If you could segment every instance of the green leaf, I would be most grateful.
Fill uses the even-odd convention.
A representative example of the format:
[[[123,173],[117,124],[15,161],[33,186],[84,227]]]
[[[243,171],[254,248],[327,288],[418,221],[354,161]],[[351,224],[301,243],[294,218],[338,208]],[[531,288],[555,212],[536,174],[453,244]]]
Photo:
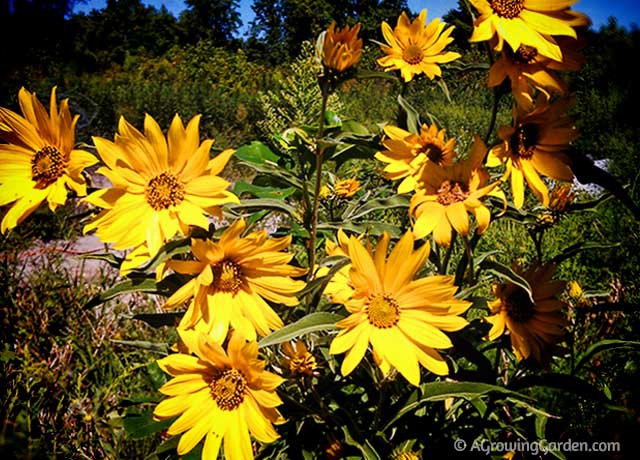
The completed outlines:
[[[407,414],[415,411],[428,402],[437,401],[441,401],[450,398],[463,398],[468,400],[472,400],[489,393],[495,392],[512,396],[518,399],[527,399],[527,397],[507,388],[480,382],[441,382],[424,383],[420,387],[422,391],[422,396],[416,400],[407,404],[398,411],[385,425],[381,431],[384,432],[394,424],[402,417]]]
[[[258,198],[256,199],[242,200],[240,204],[234,204],[228,205],[229,209],[234,212],[242,210],[258,210],[271,209],[285,212],[298,221],[302,221],[302,217],[299,212],[298,209],[290,205],[283,200],[264,198]]]
[[[113,339],[109,342],[120,345],[130,346],[155,352],[164,354],[166,355],[169,349],[169,343],[161,343],[146,341],[137,341],[117,340]]]
[[[300,291],[296,292],[296,297],[301,298],[320,290],[322,292],[333,276],[343,267],[348,264],[350,260],[343,256],[334,256],[324,260],[321,266],[327,266],[330,262],[332,265],[328,273],[307,283],[307,285]]]
[[[111,253],[96,253],[92,254],[84,254],[77,257],[83,259],[88,259],[101,261],[105,262],[112,267],[118,269],[122,263],[123,259]]]
[[[570,246],[561,253],[555,256],[551,261],[553,263],[559,263],[583,251],[605,249],[609,249],[621,246],[621,243],[607,243],[581,242]]]
[[[640,342],[636,341],[631,341],[611,339],[607,339],[598,342],[590,346],[577,360],[574,370],[574,372],[578,372],[582,367],[588,363],[595,354],[611,350],[640,350]]]
[[[122,421],[124,429],[128,436],[132,439],[143,439],[168,428],[172,424],[173,420],[172,419],[158,422],[158,421],[153,420],[152,410],[141,414],[130,414],[125,416]]]
[[[493,260],[485,259],[479,264],[480,268],[489,272],[497,276],[502,279],[507,281],[520,287],[528,294],[531,302],[535,303],[533,299],[532,290],[528,282],[509,267]]]
[[[357,234],[367,234],[375,236],[381,235],[386,231],[393,238],[398,238],[403,234],[404,229],[394,225],[376,221],[363,221],[358,223],[350,222],[332,222],[320,223],[318,226],[318,230],[335,232],[339,229]]]
[[[278,199],[283,199],[290,196],[296,192],[296,188],[292,187],[285,188],[281,188],[270,186],[262,186],[248,183],[244,181],[237,181],[234,185],[232,192],[239,196],[244,193],[249,193],[259,198]]]
[[[237,149],[234,156],[239,159],[250,163],[263,164],[267,161],[276,162],[279,160],[279,156],[272,152],[268,146],[258,141],[252,141],[250,145],[245,145]]]
[[[410,133],[418,134],[420,129],[420,116],[416,109],[405,99],[399,94],[397,98],[398,103],[401,108],[406,112],[407,122],[407,128]]]
[[[364,460],[381,460],[380,456],[369,442],[368,440],[365,440],[364,443],[360,443],[353,438],[349,432],[348,428],[345,426],[341,426],[342,430],[344,434],[346,443],[359,449],[361,453]]]
[[[153,278],[140,278],[136,277],[123,280],[90,300],[84,307],[86,309],[92,308],[114,298],[123,294],[137,292],[158,293],[158,286],[156,282]]]
[[[408,208],[410,199],[408,195],[396,195],[388,198],[370,200],[358,208],[347,214],[346,213],[342,215],[342,220],[347,221],[356,220],[374,211],[381,210],[399,208]]]
[[[508,387],[517,390],[538,386],[557,389],[565,391],[574,395],[578,395],[598,401],[605,402],[610,402],[606,395],[601,392],[595,387],[577,377],[569,375],[557,373],[546,373],[542,374],[531,374],[512,381]]]
[[[292,186],[300,190],[304,190],[303,182],[296,176],[272,162],[266,161],[266,162],[259,164],[258,163],[244,162],[244,164],[259,172],[269,175],[273,182],[274,177],[283,181],[283,182]]]
[[[323,331],[331,331],[336,329],[335,323],[345,317],[337,314],[326,312],[314,312],[293,323],[286,326],[279,330],[272,333],[258,342],[258,346],[262,348],[284,342],[312,332]]]
[[[191,249],[191,243],[190,238],[184,238],[172,241],[171,241],[162,246],[157,254],[146,264],[135,271],[147,271],[155,269],[162,262],[176,255],[190,253]]]

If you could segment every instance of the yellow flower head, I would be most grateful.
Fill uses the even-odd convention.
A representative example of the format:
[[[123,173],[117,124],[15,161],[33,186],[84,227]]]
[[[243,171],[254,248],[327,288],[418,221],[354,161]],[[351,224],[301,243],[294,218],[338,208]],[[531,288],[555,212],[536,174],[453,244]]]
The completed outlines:
[[[147,114],[144,123],[144,135],[122,118],[119,123],[119,131],[114,142],[98,137],[93,138],[96,148],[106,166],[97,170],[111,181],[112,187],[96,191],[86,198],[87,202],[104,209],[95,219],[85,226],[84,231],[96,230],[96,234],[102,241],[113,244],[115,249],[130,249],[145,244],[150,258],[156,254],[162,245],[177,234],[188,235],[191,225],[206,229],[210,226],[206,215],[219,215],[222,203],[238,202],[238,198],[226,190],[230,183],[218,176],[232,155],[234,150],[226,150],[213,159],[208,158],[213,141],[209,140],[199,143],[199,116],[194,117],[185,128],[177,114],[173,119],[166,138],[153,118]]]
[[[446,130],[438,130],[436,123],[429,125],[422,124],[419,134],[414,134],[394,126],[385,126],[384,131],[386,137],[382,143],[388,149],[375,154],[375,158],[387,164],[384,169],[385,177],[392,180],[402,180],[398,187],[398,193],[408,193],[421,188],[421,177],[428,175],[428,170],[432,165],[445,166],[453,165],[455,139],[446,140]]]
[[[570,6],[578,0],[470,0],[481,15],[474,21],[474,32],[469,40],[473,42],[490,40],[497,35],[497,42],[496,51],[502,51],[505,40],[513,51],[517,51],[521,45],[533,47],[542,55],[559,62],[563,61],[562,51],[553,37],[557,35],[576,38],[576,33],[573,27],[585,26],[590,23],[588,17],[580,13],[570,10]]]
[[[534,103],[534,94],[535,88],[550,99],[552,95],[567,95],[567,89],[566,82],[554,71],[577,71],[584,62],[584,58],[577,51],[580,41],[567,37],[558,37],[557,42],[562,51],[563,57],[562,63],[555,61],[538,53],[535,47],[522,45],[514,52],[508,47],[504,48],[502,55],[490,68],[488,83],[489,87],[499,86],[508,76],[510,80],[512,92],[518,104],[527,110],[532,110]]]
[[[343,199],[352,198],[361,188],[361,184],[357,179],[353,178],[348,179],[340,180],[336,182],[333,192],[336,197]]]
[[[435,167],[423,176],[423,186],[411,199],[409,213],[414,217],[413,232],[416,238],[423,238],[433,232],[434,239],[438,245],[447,247],[451,244],[452,230],[463,236],[470,234],[469,212],[475,216],[477,224],[477,232],[482,233],[487,229],[490,222],[490,212],[480,199],[488,195],[497,197],[505,201],[504,193],[497,187],[498,181],[487,185],[489,177],[482,165],[487,148],[482,140],[476,136],[469,158],[447,167]]]
[[[296,340],[294,344],[290,342],[285,342],[282,346],[285,357],[283,360],[283,365],[287,367],[292,374],[301,374],[309,376],[313,376],[316,372],[318,366],[315,357],[308,350],[303,340]]]
[[[343,29],[335,28],[335,22],[332,22],[324,37],[322,62],[327,68],[342,72],[354,66],[359,62],[362,53],[363,41],[357,37],[361,26],[359,22],[353,27],[345,26]]]
[[[303,275],[306,270],[288,264],[294,255],[283,252],[291,243],[291,236],[269,239],[265,231],[254,232],[244,237],[240,236],[246,226],[244,220],[239,220],[225,230],[219,241],[193,239],[191,248],[196,261],[171,260],[166,263],[166,268],[182,274],[196,275],[181,287],[167,300],[165,308],[173,309],[192,299],[179,326],[183,328],[194,328],[199,321],[204,321],[214,341],[221,342],[225,339],[230,326],[250,340],[255,340],[257,334],[265,336],[284,325],[267,301],[294,307],[299,302],[294,294],[304,287],[304,281],[296,281],[291,278]]]
[[[577,281],[573,280],[574,281],[569,282],[569,290],[568,294],[572,299],[577,300],[581,299],[584,295],[584,291],[582,289],[580,285]]]
[[[470,307],[471,303],[453,298],[457,289],[451,276],[429,276],[414,280],[415,275],[423,268],[428,256],[429,245],[425,244],[415,251],[413,235],[409,231],[400,239],[387,259],[386,255],[390,240],[389,235],[385,233],[378,242],[375,252],[365,248],[357,238],[351,237],[348,242],[348,255],[351,261],[349,277],[341,282],[330,283],[327,287],[328,294],[335,301],[334,292],[341,293],[343,303],[350,315],[337,323],[340,332],[333,340],[330,347],[330,354],[346,353],[341,368],[342,375],[350,374],[365,355],[370,344],[375,360],[386,375],[393,366],[412,384],[418,385],[420,380],[420,365],[439,375],[446,375],[448,371],[447,363],[437,350],[452,347],[451,340],[441,331],[456,331],[466,327],[467,321],[460,316]]]
[[[221,345],[204,334],[185,334],[181,339],[190,342],[188,347],[195,355],[179,353],[173,354],[158,361],[160,368],[173,377],[158,390],[167,397],[154,409],[154,416],[158,421],[178,417],[167,430],[169,435],[182,434],[177,447],[178,456],[185,455],[204,439],[202,460],[216,459],[224,440],[224,458],[254,459],[250,435],[264,443],[272,442],[279,437],[272,424],[283,424],[284,420],[276,408],[282,403],[274,390],[283,382],[282,378],[264,370],[265,362],[258,359],[258,347],[256,342],[248,342],[236,331],[230,337],[226,352]]]
[[[21,87],[19,94],[19,102],[23,116],[0,106],[0,138],[7,144],[0,144],[0,207],[13,203],[2,220],[0,228],[2,233],[15,227],[34,211],[45,199],[52,211],[66,202],[69,189],[79,196],[86,196],[86,186],[82,170],[97,163],[97,159],[88,152],[74,149],[75,135],[75,128],[79,115],[71,116],[67,99],[63,100],[58,108],[56,97],[56,87],[51,90],[49,114],[34,94]]]
[[[382,33],[388,45],[381,45],[381,49],[387,54],[376,62],[388,71],[400,70],[403,80],[408,82],[415,76],[423,73],[431,79],[441,75],[441,70],[438,64],[447,63],[459,58],[461,54],[454,52],[444,52],[445,47],[454,40],[451,36],[454,27],[450,26],[445,30],[446,24],[437,17],[426,26],[427,10],[423,9],[415,20],[410,21],[406,13],[402,13],[394,30],[385,22],[382,23]]]
[[[528,282],[532,290],[532,297],[521,287],[509,282],[494,286],[494,293],[497,299],[488,304],[493,315],[485,318],[492,326],[487,338],[492,341],[502,335],[506,328],[510,333],[512,347],[518,360],[532,357],[541,364],[546,364],[550,357],[550,348],[564,335],[565,316],[560,312],[564,304],[556,298],[565,286],[565,282],[551,280],[557,267],[551,264],[540,266],[535,265],[525,272],[516,271]]]
[[[487,166],[494,167],[504,163],[506,167],[505,176],[510,176],[514,203],[518,209],[524,205],[524,182],[526,182],[544,206],[549,206],[549,194],[547,186],[541,179],[541,175],[556,180],[568,182],[573,181],[573,174],[569,166],[570,160],[566,153],[571,143],[579,135],[567,113],[571,101],[567,98],[558,100],[552,104],[540,97],[533,112],[527,112],[521,108],[514,108],[514,127],[501,126],[498,133],[503,142],[490,150],[487,161]]]

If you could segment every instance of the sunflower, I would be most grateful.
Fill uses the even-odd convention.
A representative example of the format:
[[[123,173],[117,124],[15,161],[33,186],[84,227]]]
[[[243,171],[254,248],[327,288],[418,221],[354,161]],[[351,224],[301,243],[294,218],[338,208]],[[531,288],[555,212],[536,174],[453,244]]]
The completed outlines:
[[[0,228],[2,233],[15,227],[27,217],[45,200],[52,211],[66,202],[68,190],[75,192],[77,196],[86,196],[86,183],[81,171],[97,163],[97,159],[89,153],[82,150],[74,149],[75,128],[79,115],[71,116],[67,99],[62,100],[58,108],[55,86],[50,95],[49,114],[37,98],[35,93],[30,93],[24,87],[20,89],[18,97],[23,116],[0,106],[0,138],[7,143],[0,145],[0,207],[13,203],[2,220]]]
[[[469,323],[459,315],[465,312],[471,304],[453,297],[457,289],[451,276],[429,276],[414,280],[415,275],[425,264],[429,251],[428,243],[414,251],[414,239],[409,231],[400,239],[387,259],[386,255],[390,240],[389,235],[385,233],[379,240],[374,253],[366,249],[356,237],[350,237],[348,245],[348,254],[351,260],[349,277],[344,286],[333,286],[337,290],[351,293],[343,302],[350,315],[336,324],[341,330],[330,345],[330,354],[346,353],[341,368],[342,375],[350,374],[361,361],[370,343],[376,361],[384,374],[394,367],[412,384],[418,385],[420,380],[420,365],[439,375],[446,375],[448,371],[447,363],[437,350],[452,347],[451,340],[441,331],[458,331]]]
[[[444,48],[454,40],[450,35],[455,27],[451,26],[445,30],[446,24],[437,17],[426,26],[427,10],[423,9],[417,17],[411,22],[405,12],[401,14],[393,31],[386,21],[382,23],[382,33],[388,45],[380,44],[381,48],[387,55],[377,60],[378,64],[384,67],[386,71],[399,70],[405,82],[412,80],[415,75],[424,73],[431,79],[441,75],[441,70],[438,64],[448,63],[462,56],[458,52],[444,52]]]
[[[324,35],[322,62],[327,68],[332,69],[338,72],[342,72],[356,65],[360,59],[362,52],[363,42],[357,36],[361,26],[359,23],[352,27],[346,26],[342,29],[336,28],[333,21]]]
[[[455,139],[446,140],[446,130],[438,130],[438,126],[434,123],[429,126],[425,124],[421,126],[419,134],[414,134],[394,126],[385,126],[384,131],[386,137],[382,143],[387,150],[377,152],[375,158],[387,164],[384,169],[385,177],[392,180],[403,179],[397,190],[399,194],[408,193],[416,190],[421,187],[420,182],[421,176],[430,174],[423,170],[433,165],[444,166],[449,166],[453,164]]]
[[[490,212],[480,199],[488,195],[498,197],[505,203],[504,193],[497,187],[498,181],[487,185],[489,176],[485,169],[481,166],[487,149],[483,141],[476,135],[469,158],[446,167],[433,167],[429,174],[423,176],[423,187],[416,192],[411,199],[409,212],[415,219],[413,223],[413,232],[416,238],[422,238],[433,232],[434,239],[438,245],[447,247],[451,245],[452,230],[463,236],[470,234],[470,221],[467,213],[472,213],[476,219],[478,233],[482,233],[487,229],[490,222]]]
[[[563,60],[562,51],[552,36],[567,36],[576,38],[576,33],[573,27],[587,26],[590,22],[587,16],[569,9],[578,0],[470,0],[481,15],[474,21],[474,29],[470,41],[487,41],[497,34],[497,42],[496,51],[502,51],[505,40],[512,50],[517,50],[523,45],[536,48],[537,52],[542,55],[559,62]]]
[[[534,102],[534,88],[541,91],[549,100],[553,94],[562,96],[567,94],[567,86],[564,80],[554,71],[577,71],[584,62],[584,59],[577,50],[580,41],[565,37],[559,37],[557,41],[562,50],[563,58],[562,63],[552,60],[538,53],[535,47],[521,45],[515,53],[508,47],[503,50],[502,57],[491,66],[489,73],[488,87],[499,86],[508,76],[510,80],[512,92],[518,104],[527,110],[532,110]]]
[[[345,199],[353,197],[361,188],[361,184],[357,179],[353,178],[350,178],[337,181],[334,186],[333,192],[336,197],[341,199]]]
[[[172,435],[183,433],[178,443],[177,452],[181,456],[189,452],[204,438],[202,460],[217,459],[223,441],[225,458],[242,459],[254,459],[250,435],[264,443],[274,442],[279,436],[271,424],[282,424],[284,420],[276,408],[282,403],[274,390],[283,382],[283,378],[264,370],[265,362],[257,359],[258,347],[256,342],[247,342],[238,332],[231,334],[226,351],[220,345],[204,334],[186,335],[182,339],[190,342],[189,347],[195,355],[179,353],[172,354],[158,361],[160,368],[173,377],[158,390],[168,397],[157,405],[154,411],[154,419],[165,420],[179,416],[168,429],[167,434]]]
[[[546,176],[555,180],[568,182],[573,180],[573,174],[569,166],[570,160],[567,154],[570,144],[579,134],[566,112],[571,102],[570,98],[561,99],[551,104],[543,97],[539,97],[534,110],[530,112],[514,107],[514,127],[501,126],[498,133],[503,142],[490,150],[486,166],[493,167],[506,164],[505,176],[510,176],[514,203],[519,210],[524,204],[524,184],[525,180],[536,196],[546,208],[549,204],[549,191],[540,176]]]
[[[534,265],[524,273],[516,270],[529,284],[532,292],[532,297],[524,288],[509,282],[493,286],[494,293],[497,299],[488,303],[492,314],[484,319],[493,325],[488,334],[488,339],[493,340],[501,336],[506,328],[510,333],[512,347],[518,360],[532,357],[541,364],[547,363],[550,357],[550,349],[564,334],[565,317],[560,311],[564,304],[556,298],[565,286],[565,282],[552,280],[556,267],[553,263],[540,266]]]
[[[290,278],[303,275],[306,270],[288,264],[294,256],[281,251],[291,244],[291,236],[269,239],[265,231],[254,232],[244,237],[239,237],[246,227],[245,220],[238,220],[223,233],[219,241],[192,239],[191,250],[197,261],[169,260],[164,267],[181,274],[196,275],[182,286],[167,300],[165,308],[173,309],[192,299],[179,326],[183,328],[192,328],[201,320],[207,324],[209,332],[217,342],[223,342],[230,326],[250,340],[255,340],[256,332],[263,337],[284,325],[267,301],[290,306],[299,304],[295,294],[303,288],[306,283]]]
[[[230,183],[218,176],[234,152],[227,149],[210,161],[209,154],[213,140],[199,141],[199,116],[192,118],[185,129],[180,118],[176,115],[171,124],[166,139],[158,125],[151,116],[147,115],[144,121],[144,134],[138,131],[122,117],[119,123],[119,131],[114,142],[98,137],[92,138],[105,165],[97,171],[111,180],[112,187],[96,191],[86,198],[87,202],[105,209],[84,228],[85,233],[95,229],[97,235],[102,241],[113,244],[115,249],[125,249],[136,248],[144,244],[150,257],[156,255],[161,246],[177,234],[188,235],[191,225],[206,229],[210,226],[206,215],[219,215],[222,203],[239,202],[238,198],[226,190]]]
[[[296,340],[293,344],[288,341],[282,345],[282,349],[285,356],[282,360],[283,366],[288,368],[291,374],[302,374],[310,377],[318,374],[317,371],[318,366],[315,358],[312,353],[309,352],[304,341],[300,340]]]

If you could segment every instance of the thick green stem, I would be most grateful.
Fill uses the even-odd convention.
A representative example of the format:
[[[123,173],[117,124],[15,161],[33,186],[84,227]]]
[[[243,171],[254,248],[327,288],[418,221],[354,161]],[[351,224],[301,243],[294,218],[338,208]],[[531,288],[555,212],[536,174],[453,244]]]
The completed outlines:
[[[326,109],[329,92],[328,83],[324,80],[320,80],[321,93],[322,97],[319,126],[316,138],[316,176],[313,200],[313,206],[311,220],[309,245],[308,250],[309,272],[307,279],[312,280],[314,276],[315,265],[316,261],[316,248],[318,217],[321,185],[322,181],[322,170],[324,158],[324,149],[321,144],[321,140],[324,135],[324,126],[326,113]]]

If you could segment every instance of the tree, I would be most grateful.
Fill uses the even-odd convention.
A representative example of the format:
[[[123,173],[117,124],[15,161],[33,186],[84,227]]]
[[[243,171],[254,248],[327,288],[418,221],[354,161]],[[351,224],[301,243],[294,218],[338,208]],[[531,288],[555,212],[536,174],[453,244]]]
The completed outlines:
[[[242,24],[238,10],[239,5],[238,0],[186,0],[187,9],[180,15],[180,23],[186,32],[188,43],[196,44],[201,40],[210,40],[215,46],[229,47],[236,44],[235,36],[237,31]]]

